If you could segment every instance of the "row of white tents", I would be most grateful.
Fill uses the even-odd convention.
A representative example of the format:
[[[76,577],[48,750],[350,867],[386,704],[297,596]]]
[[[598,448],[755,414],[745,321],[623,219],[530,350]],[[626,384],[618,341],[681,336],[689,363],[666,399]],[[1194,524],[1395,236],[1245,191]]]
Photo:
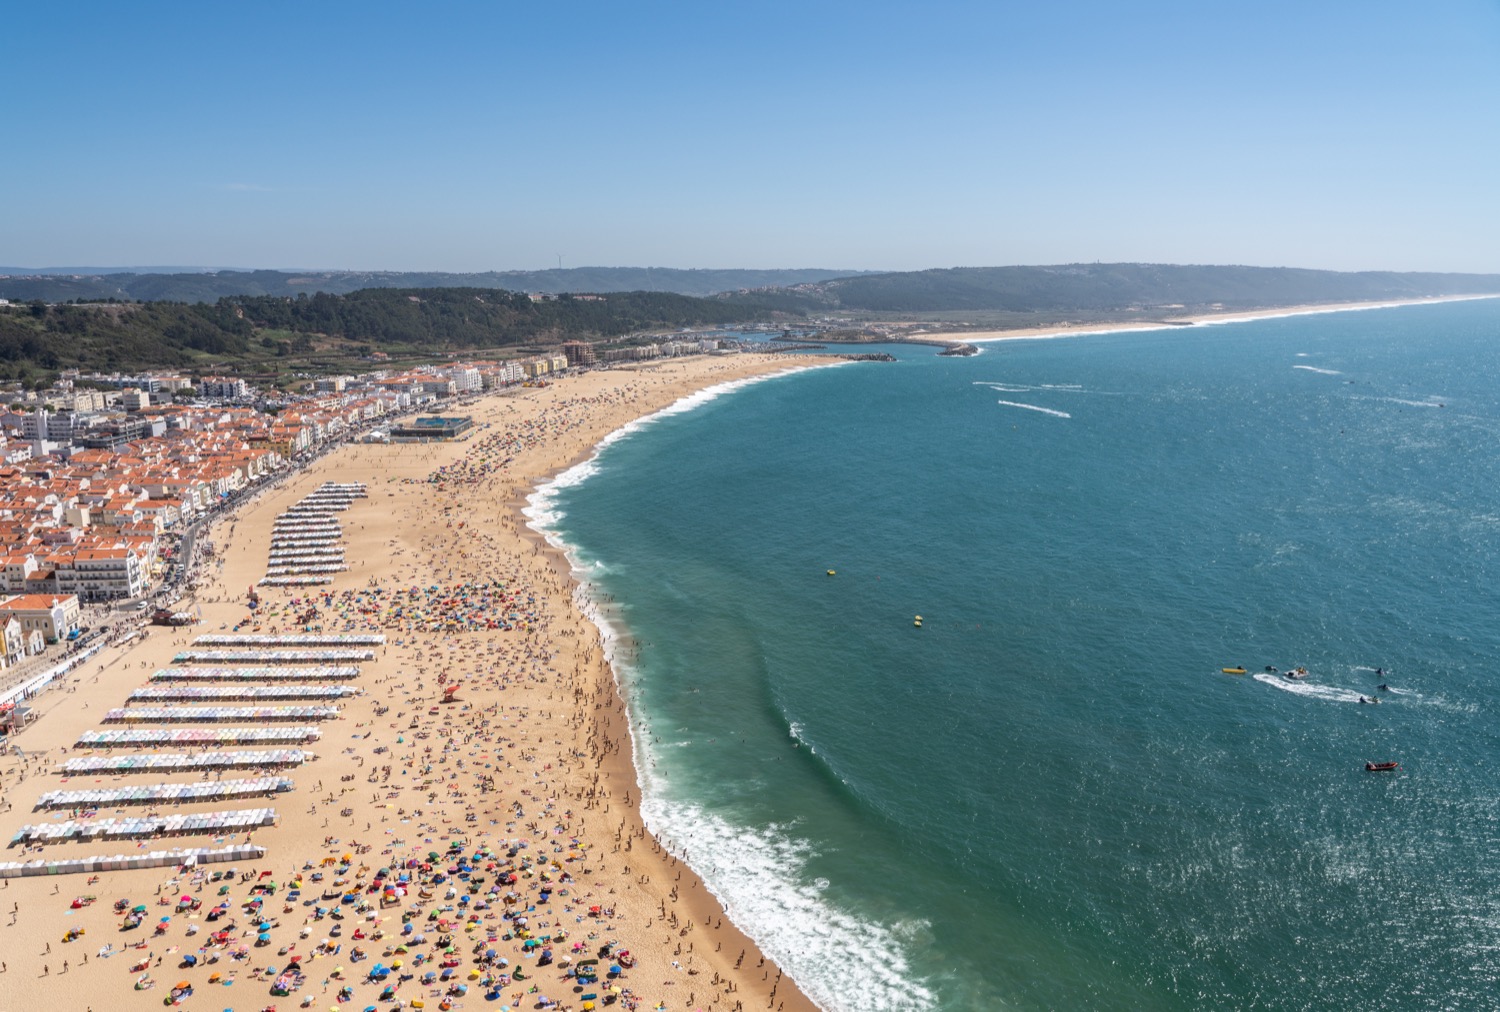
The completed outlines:
[[[12,844],[34,842],[50,843],[59,841],[152,836],[160,834],[195,834],[244,831],[274,824],[277,819],[276,810],[268,808],[256,808],[188,815],[92,820],[67,820],[62,822],[24,825],[11,839]]]
[[[200,707],[168,706],[156,707],[150,706],[115,708],[106,711],[102,723],[216,723],[240,721],[280,722],[287,721],[330,720],[337,718],[340,708],[332,705],[285,705],[281,706],[218,706]]]
[[[244,844],[217,848],[180,848],[104,856],[100,855],[62,860],[38,860],[26,862],[0,862],[0,879],[68,874],[87,874],[109,871],[145,868],[186,867],[201,864],[260,861],[267,854],[264,847]]]
[[[287,682],[337,680],[349,680],[358,677],[361,669],[352,665],[327,665],[311,667],[226,667],[214,666],[159,669],[150,676],[151,682]]]
[[[117,788],[51,791],[43,794],[34,807],[49,809],[92,807],[130,804],[189,803],[211,800],[224,800],[271,795],[292,790],[294,782],[286,777],[258,777],[260,778],[173,784],[168,783]]]
[[[299,587],[332,584],[333,576],[323,575],[321,576],[267,576],[256,582],[260,586],[283,587]]]
[[[70,775],[83,775],[95,773],[151,773],[155,774],[183,770],[240,769],[266,769],[300,765],[316,758],[314,753],[300,749],[274,749],[199,753],[170,753],[72,758],[66,761],[63,771]]]
[[[312,516],[322,516],[347,511],[350,507],[350,502],[343,500],[329,500],[305,505],[300,503],[289,508],[280,515],[283,518],[297,519]]]
[[[275,685],[254,685],[246,684],[223,686],[182,685],[172,686],[155,686],[137,689],[127,698],[130,703],[168,702],[172,701],[207,702],[246,700],[307,700],[340,699],[360,694],[361,690],[352,686],[322,686],[284,683]]]
[[[209,634],[196,637],[193,642],[194,646],[308,647],[380,646],[386,642],[386,635],[379,633],[333,633],[329,634],[307,633],[263,634],[244,633],[240,634]]]
[[[173,663],[184,664],[197,662],[228,665],[245,664],[251,665],[264,664],[276,665],[298,663],[305,664],[372,661],[376,654],[370,649],[336,648],[315,649],[283,649],[207,650],[189,649],[175,654]]]
[[[269,727],[196,728],[171,729],[161,728],[141,728],[88,731],[80,735],[75,747],[86,748],[97,748],[166,746],[296,743],[318,740],[322,732],[314,725],[287,728]]]

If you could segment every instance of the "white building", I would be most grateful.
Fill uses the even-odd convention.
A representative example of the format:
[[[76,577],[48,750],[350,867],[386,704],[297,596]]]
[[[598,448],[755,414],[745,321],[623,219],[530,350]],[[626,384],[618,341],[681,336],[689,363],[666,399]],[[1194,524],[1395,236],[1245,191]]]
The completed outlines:
[[[209,399],[236,400],[245,399],[250,396],[250,387],[243,379],[222,377],[205,377],[199,382],[198,391],[200,396]]]
[[[453,382],[454,391],[459,394],[482,391],[483,387],[483,379],[478,369],[473,367],[456,367],[446,371],[444,375]]]

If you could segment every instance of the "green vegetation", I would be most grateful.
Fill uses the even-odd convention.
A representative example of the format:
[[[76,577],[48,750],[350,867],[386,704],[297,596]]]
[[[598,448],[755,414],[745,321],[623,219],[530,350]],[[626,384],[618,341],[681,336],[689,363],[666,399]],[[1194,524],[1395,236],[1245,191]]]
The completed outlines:
[[[565,296],[536,302],[524,294],[488,289],[442,288],[438,289],[370,289],[343,295],[239,296],[208,304],[153,302],[139,304],[53,305],[35,302],[0,312],[0,379],[26,379],[38,372],[73,367],[104,371],[150,366],[269,373],[316,366],[346,370],[351,360],[381,349],[394,359],[430,360],[437,354],[488,349],[518,353],[576,338],[607,339],[641,331],[739,323],[765,315],[762,307],[663,293],[635,292],[598,297]]]
[[[1404,299],[1451,294],[1500,293],[1500,275],[1373,272],[1351,273],[1283,268],[1125,264],[1085,264],[1044,267],[961,268],[904,273],[870,274],[805,286],[806,295],[820,297],[828,308],[882,313],[930,313],[944,311],[999,311],[1036,314],[1115,313],[1155,309],[1165,312],[1208,308],[1245,309],[1320,303]]]
[[[42,381],[46,373],[69,367],[107,371],[145,367],[196,368],[273,379],[292,372],[346,371],[378,350],[396,368],[450,354],[526,354],[570,339],[609,340],[644,332],[777,320],[794,327],[812,318],[836,315],[859,325],[875,320],[917,320],[947,328],[1157,320],[1211,310],[1238,310],[1307,304],[1408,299],[1440,295],[1500,293],[1500,275],[1356,273],[1264,268],[1127,264],[1093,264],[1044,267],[962,268],[916,272],[802,280],[788,288],[747,288],[703,298],[662,291],[613,291],[606,295],[563,295],[541,299],[495,287],[391,287],[387,283],[408,278],[496,278],[502,275],[293,275],[272,271],[102,276],[114,289],[98,297],[118,301],[71,305],[87,278],[20,279],[61,286],[50,305],[41,294],[0,311],[0,380]],[[673,272],[639,269],[578,269],[539,275],[589,276],[601,282],[644,274],[702,275],[703,283],[722,283],[731,277],[812,274],[821,272]],[[284,294],[290,285],[313,288],[332,278],[342,286],[359,277],[375,285],[348,292]],[[125,286],[152,297],[193,287],[184,301],[126,301]],[[212,294],[227,284],[240,294]]]

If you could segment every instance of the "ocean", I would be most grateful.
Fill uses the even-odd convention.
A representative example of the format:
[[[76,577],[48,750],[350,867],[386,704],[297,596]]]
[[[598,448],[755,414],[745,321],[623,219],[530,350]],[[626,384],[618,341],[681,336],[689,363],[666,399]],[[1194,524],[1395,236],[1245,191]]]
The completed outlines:
[[[610,640],[632,713],[647,824],[695,867],[741,925],[829,1012],[863,1009],[1435,1009],[1496,1007],[1500,941],[1496,668],[1500,655],[1500,301],[1483,300],[985,345],[976,358],[941,358],[930,348],[891,346],[898,362],[843,364],[707,392],[623,430],[533,499],[533,521],[569,550]],[[1365,761],[1399,761],[1395,773],[1367,773]]]

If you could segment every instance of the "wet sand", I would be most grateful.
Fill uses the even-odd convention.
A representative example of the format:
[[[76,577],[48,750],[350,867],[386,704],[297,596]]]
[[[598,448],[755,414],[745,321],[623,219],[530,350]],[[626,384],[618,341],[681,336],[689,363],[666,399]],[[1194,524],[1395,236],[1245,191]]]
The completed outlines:
[[[35,702],[42,718],[15,739],[27,757],[0,756],[1,825],[8,841],[22,825],[57,821],[70,815],[30,809],[45,791],[198,781],[198,774],[62,776],[63,762],[88,753],[72,744],[197,636],[211,632],[383,632],[388,639],[352,684],[362,689],[309,747],[317,760],[279,773],[295,781],[294,791],[256,802],[103,808],[96,819],[274,805],[280,821],[247,835],[10,847],[5,859],[63,858],[247,842],[267,848],[266,858],[219,882],[224,865],[203,866],[194,877],[166,868],[7,880],[0,888],[0,1012],[18,1007],[158,1009],[178,981],[194,986],[184,1009],[413,1007],[494,1008],[582,1008],[584,994],[608,995],[611,984],[629,992],[615,1008],[807,1010],[815,1008],[739,930],[691,870],[661,849],[641,825],[626,715],[596,630],[577,609],[567,560],[526,526],[517,511],[536,484],[588,455],[601,437],[704,386],[794,367],[786,357],[743,355],[695,358],[563,378],[553,385],[488,396],[466,409],[480,426],[465,442],[344,446],[220,520],[205,537],[217,547],[188,608],[202,607],[202,624],[186,629],[155,628],[141,641],[106,651]],[[326,588],[260,588],[258,609],[247,607],[248,591],[264,573],[274,518],[325,481],[366,482],[368,494],[340,516],[350,568]],[[446,872],[450,854],[474,854],[487,844],[480,887],[447,878],[381,904],[374,870],[443,855],[422,878]],[[623,948],[636,959],[618,980],[582,985],[565,976],[567,964],[596,957],[604,969]],[[306,976],[289,996],[271,997],[267,965],[284,972],[295,956]],[[456,947],[452,981],[422,983],[446,936]],[[148,907],[143,926],[122,932],[114,902]],[[265,945],[245,903],[256,895],[271,926]],[[521,934],[549,939],[554,961],[543,967]],[[370,966],[407,963],[384,983],[365,980]],[[465,905],[447,891],[461,885],[488,908]],[[175,909],[183,893],[203,902],[198,910]],[[315,916],[318,906],[344,911],[343,921]],[[413,975],[383,1001],[380,992],[403,974]],[[222,945],[206,939],[233,923]],[[274,896],[250,891],[277,882]],[[87,933],[64,944],[70,927]],[[498,892],[507,871],[518,880]],[[467,995],[445,994],[462,981]],[[337,889],[358,898],[342,905]]]

